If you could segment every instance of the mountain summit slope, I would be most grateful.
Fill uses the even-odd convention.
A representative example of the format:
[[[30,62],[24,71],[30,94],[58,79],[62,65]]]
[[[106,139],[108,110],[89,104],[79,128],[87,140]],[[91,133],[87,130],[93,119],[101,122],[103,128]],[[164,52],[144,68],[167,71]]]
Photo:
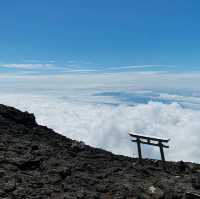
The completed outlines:
[[[186,198],[187,192],[196,193],[200,193],[200,179],[199,175],[200,169],[200,165],[190,163],[178,162],[179,163],[167,162],[164,166],[161,161],[150,160],[146,159],[139,163],[137,159],[116,155],[106,151],[88,146],[81,142],[74,141],[63,136],[46,127],[37,124],[34,115],[26,112],[22,112],[14,108],[2,105],[0,105],[0,198],[3,199],[103,199],[145,199],[149,198],[162,199],[177,199]],[[188,193],[187,198],[194,198],[194,195]]]

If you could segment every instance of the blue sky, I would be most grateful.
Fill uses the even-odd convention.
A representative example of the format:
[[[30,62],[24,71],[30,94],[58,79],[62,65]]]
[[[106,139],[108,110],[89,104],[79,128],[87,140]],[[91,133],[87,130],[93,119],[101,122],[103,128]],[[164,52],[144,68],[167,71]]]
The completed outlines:
[[[111,67],[121,67],[125,66],[124,70],[127,70],[126,66],[146,66],[140,69],[144,69],[153,70],[194,70],[199,69],[200,63],[200,59],[199,55],[200,49],[200,26],[199,22],[200,16],[200,2],[197,0],[185,1],[187,0],[139,0],[103,0],[99,1],[95,0],[61,0],[57,1],[53,0],[37,0],[33,1],[27,0],[8,0],[0,2],[0,24],[1,28],[0,35],[0,65],[5,67],[0,67],[0,72],[24,70],[30,69],[40,71],[45,70],[55,72],[58,68],[94,69],[105,69]]]

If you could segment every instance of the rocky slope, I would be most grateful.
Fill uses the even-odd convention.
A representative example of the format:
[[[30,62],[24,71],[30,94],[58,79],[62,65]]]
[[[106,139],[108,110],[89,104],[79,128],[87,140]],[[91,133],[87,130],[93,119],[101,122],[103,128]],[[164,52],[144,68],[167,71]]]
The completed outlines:
[[[0,198],[5,199],[11,198],[16,199],[46,199],[50,198],[55,199],[144,199],[149,198],[164,199],[199,198],[193,194],[200,194],[200,165],[190,163],[178,162],[179,163],[167,162],[164,166],[161,161],[149,160],[145,160],[140,164],[137,159],[122,156],[118,156],[106,151],[88,146],[83,143],[72,140],[58,134],[46,127],[37,124],[34,115],[26,112],[22,112],[14,108],[0,105]]]

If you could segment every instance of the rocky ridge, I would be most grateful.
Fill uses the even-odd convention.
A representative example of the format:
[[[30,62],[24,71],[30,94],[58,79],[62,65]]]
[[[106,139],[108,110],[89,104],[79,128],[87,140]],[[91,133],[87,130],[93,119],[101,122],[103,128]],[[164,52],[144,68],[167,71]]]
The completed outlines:
[[[146,159],[139,163],[137,159],[111,154],[112,153],[85,145],[83,142],[78,142],[65,137],[44,126],[38,125],[33,114],[23,112],[11,107],[0,105],[0,198],[3,199],[146,199],[150,198],[161,199],[170,199],[197,198],[200,193],[200,165],[191,163],[177,162],[167,162],[163,165],[162,161]]]

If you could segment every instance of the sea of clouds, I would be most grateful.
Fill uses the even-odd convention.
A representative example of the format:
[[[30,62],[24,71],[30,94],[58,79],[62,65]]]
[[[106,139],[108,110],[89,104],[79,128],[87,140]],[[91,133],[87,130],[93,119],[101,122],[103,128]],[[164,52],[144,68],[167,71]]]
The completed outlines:
[[[137,150],[134,144],[130,142],[128,132],[133,131],[154,136],[170,138],[170,148],[165,150],[167,160],[180,160],[200,162],[200,152],[199,148],[200,144],[200,100],[198,86],[192,81],[196,81],[200,80],[200,75],[194,74],[172,74],[151,72],[153,73],[141,73],[87,74],[68,74],[60,76],[16,76],[10,77],[6,76],[2,76],[0,80],[0,103],[16,107],[24,111],[28,111],[34,113],[39,124],[45,125],[66,136],[75,139],[83,141],[87,144],[97,147],[103,148],[117,154],[132,156],[137,156]],[[159,151],[154,147],[149,147],[143,146],[143,153],[145,157],[160,158]]]

